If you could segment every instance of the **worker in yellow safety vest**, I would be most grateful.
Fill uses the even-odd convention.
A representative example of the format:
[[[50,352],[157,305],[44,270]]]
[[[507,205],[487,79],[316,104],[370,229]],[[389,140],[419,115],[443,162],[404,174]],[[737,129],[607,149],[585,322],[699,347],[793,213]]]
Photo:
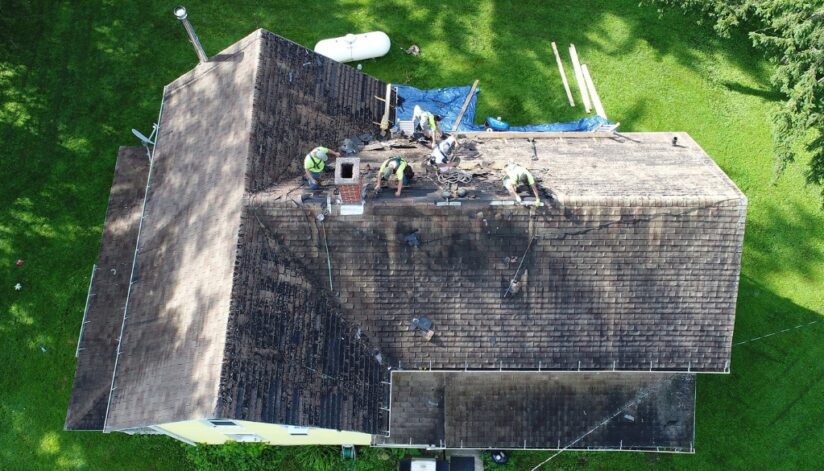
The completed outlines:
[[[326,167],[326,163],[330,154],[335,157],[339,157],[340,153],[325,147],[320,146],[314,148],[305,156],[304,163],[305,175],[307,182],[312,190],[315,190],[319,188],[319,179],[322,171],[328,171]]]
[[[376,179],[375,188],[376,192],[380,189],[383,178],[389,179],[394,173],[398,181],[397,190],[394,195],[399,197],[404,186],[408,185],[414,174],[411,167],[405,159],[399,155],[386,160],[380,167]]]
[[[436,148],[438,138],[440,134],[439,125],[438,123],[442,120],[442,116],[436,115],[430,112],[422,110],[419,105],[415,105],[413,112],[413,128],[416,132],[419,131],[427,138],[432,138],[431,146],[433,150]]]
[[[505,167],[504,172],[503,185],[516,200],[519,204],[522,200],[518,193],[519,190],[524,187],[530,187],[536,199],[535,206],[541,206],[542,204],[535,180],[531,173],[523,167],[512,162]]]

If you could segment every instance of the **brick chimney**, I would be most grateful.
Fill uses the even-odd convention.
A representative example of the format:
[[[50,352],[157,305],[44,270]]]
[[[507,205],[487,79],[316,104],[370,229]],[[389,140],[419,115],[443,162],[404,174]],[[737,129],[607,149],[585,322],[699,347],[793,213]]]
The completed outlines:
[[[347,157],[336,158],[335,183],[339,190],[341,200],[343,204],[361,204],[362,200],[362,185],[359,168],[359,158]]]

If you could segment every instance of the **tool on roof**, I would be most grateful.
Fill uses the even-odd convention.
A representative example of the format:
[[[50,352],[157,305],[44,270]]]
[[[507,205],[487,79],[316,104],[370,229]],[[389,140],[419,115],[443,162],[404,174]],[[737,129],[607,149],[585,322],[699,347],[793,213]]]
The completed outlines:
[[[520,284],[517,279],[526,257],[533,243],[537,236],[533,236],[530,240],[526,249],[522,257],[519,265],[516,271],[511,280],[509,286],[503,296],[504,299],[511,293],[515,294],[517,291],[512,292],[513,288],[520,290]]]

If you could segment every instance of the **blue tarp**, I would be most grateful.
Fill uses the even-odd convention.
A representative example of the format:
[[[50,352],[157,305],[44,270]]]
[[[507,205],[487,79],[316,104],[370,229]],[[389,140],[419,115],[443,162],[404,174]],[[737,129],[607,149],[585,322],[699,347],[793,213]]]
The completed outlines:
[[[397,85],[398,96],[403,99],[401,105],[396,109],[397,120],[411,120],[414,106],[418,105],[423,109],[442,116],[441,129],[451,130],[457,117],[470,90],[470,86],[440,88],[424,90],[404,85]],[[611,124],[611,122],[598,116],[593,116],[570,122],[552,123],[545,123],[510,127],[509,131],[534,132],[559,132],[592,131],[605,124]],[[458,131],[485,131],[484,125],[474,125],[477,100],[477,94],[481,91],[477,88],[461,121]]]

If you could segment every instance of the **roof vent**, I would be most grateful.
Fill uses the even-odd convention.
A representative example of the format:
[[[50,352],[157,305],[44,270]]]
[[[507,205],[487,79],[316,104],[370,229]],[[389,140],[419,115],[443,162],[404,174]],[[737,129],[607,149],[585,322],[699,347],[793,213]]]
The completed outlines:
[[[203,47],[198,38],[191,24],[188,20],[188,16],[186,8],[182,5],[178,5],[173,10],[175,17],[181,21],[192,43],[200,63],[204,63],[208,61],[208,58]]]

